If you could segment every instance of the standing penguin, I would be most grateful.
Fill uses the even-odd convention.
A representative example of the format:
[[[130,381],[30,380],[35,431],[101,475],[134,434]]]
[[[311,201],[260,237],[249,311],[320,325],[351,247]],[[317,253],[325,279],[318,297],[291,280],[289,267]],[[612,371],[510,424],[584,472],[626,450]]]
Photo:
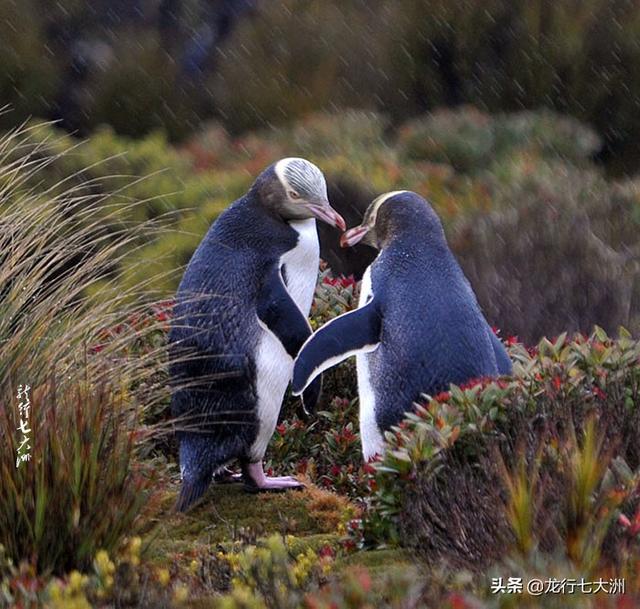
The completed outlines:
[[[481,312],[472,289],[448,246],[440,220],[427,201],[412,191],[395,191],[380,196],[372,202],[365,213],[362,224],[344,233],[341,239],[343,248],[361,242],[377,247],[380,253],[363,275],[358,309],[339,316],[325,325],[306,341],[296,359],[292,387],[297,396],[323,371],[352,355],[356,354],[360,407],[360,428],[364,456],[366,460],[383,450],[383,432],[402,420],[422,393],[435,394],[448,388],[451,383],[460,384],[475,378],[511,373],[511,362],[502,344],[493,333]]]
[[[302,486],[292,477],[269,478],[263,473],[262,459],[274,430],[286,388],[291,378],[294,358],[311,331],[307,318],[313,298],[319,262],[319,248],[315,217],[344,231],[344,219],[329,205],[324,175],[315,165],[301,158],[285,158],[267,168],[256,180],[249,191],[220,215],[194,253],[179,286],[170,337],[171,375],[173,388],[172,412],[178,423],[179,454],[182,483],[177,509],[184,511],[205,492],[214,473],[235,457],[240,460],[243,480],[248,490],[281,489]],[[320,394],[320,378],[302,394],[305,407],[314,405]]]

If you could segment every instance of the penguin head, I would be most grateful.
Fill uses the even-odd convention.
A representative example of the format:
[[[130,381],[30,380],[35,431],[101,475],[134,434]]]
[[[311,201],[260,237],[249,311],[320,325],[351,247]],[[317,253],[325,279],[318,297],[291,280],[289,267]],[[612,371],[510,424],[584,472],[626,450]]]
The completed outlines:
[[[381,195],[374,199],[365,212],[361,224],[348,230],[341,235],[340,243],[342,247],[350,247],[358,243],[363,243],[381,250],[391,239],[397,236],[409,232],[419,231],[423,236],[438,239],[444,238],[444,232],[439,218],[428,202],[418,194],[410,191],[392,191]]]
[[[253,188],[257,189],[261,203],[277,216],[287,222],[315,218],[327,223],[344,231],[346,227],[344,220],[331,206],[328,200],[327,188],[324,176],[320,169],[312,163],[302,158],[291,157],[280,160],[263,172],[256,181]]]

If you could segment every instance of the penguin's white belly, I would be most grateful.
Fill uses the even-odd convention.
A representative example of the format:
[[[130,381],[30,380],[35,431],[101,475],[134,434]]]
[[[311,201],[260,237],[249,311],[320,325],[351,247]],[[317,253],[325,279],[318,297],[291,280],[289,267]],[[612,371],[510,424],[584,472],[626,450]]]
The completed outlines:
[[[288,354],[280,341],[260,320],[261,333],[256,354],[256,381],[258,434],[250,450],[250,457],[254,462],[261,461],[274,431],[286,389],[291,379],[293,367],[293,360]],[[285,268],[287,290],[306,318],[309,313],[315,289],[319,259],[319,245],[315,221],[312,219],[289,223],[299,234],[298,242],[295,248],[285,253],[280,262]]]
[[[374,390],[371,383],[369,361],[374,355],[370,353],[361,353],[356,355],[356,360],[360,414],[360,431],[363,454],[366,461],[384,450],[384,440],[375,418],[376,403]],[[369,266],[362,277],[360,297],[358,304],[359,308],[365,305],[373,295],[371,281],[371,271]]]

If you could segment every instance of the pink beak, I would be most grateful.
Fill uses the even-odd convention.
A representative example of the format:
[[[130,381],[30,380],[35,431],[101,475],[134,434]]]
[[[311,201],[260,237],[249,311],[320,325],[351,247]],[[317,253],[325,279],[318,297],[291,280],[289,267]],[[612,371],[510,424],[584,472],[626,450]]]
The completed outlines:
[[[369,227],[360,225],[355,227],[354,227],[343,233],[340,239],[340,244],[342,248],[351,247],[355,245],[362,240],[363,237],[369,232]]]
[[[314,217],[332,226],[338,228],[343,232],[346,228],[346,223],[340,214],[332,208],[328,202],[323,203],[309,203],[306,207]]]

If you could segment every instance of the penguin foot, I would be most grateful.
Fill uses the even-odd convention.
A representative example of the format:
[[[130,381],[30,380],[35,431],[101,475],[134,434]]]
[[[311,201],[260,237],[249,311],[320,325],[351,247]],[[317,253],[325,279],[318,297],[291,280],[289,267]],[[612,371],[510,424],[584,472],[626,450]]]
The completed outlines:
[[[284,491],[292,489],[299,489],[304,488],[304,484],[293,477],[288,476],[278,477],[267,477],[264,473],[262,463],[250,463],[243,466],[243,473],[244,489],[248,492],[256,493],[261,492],[276,491]]]

